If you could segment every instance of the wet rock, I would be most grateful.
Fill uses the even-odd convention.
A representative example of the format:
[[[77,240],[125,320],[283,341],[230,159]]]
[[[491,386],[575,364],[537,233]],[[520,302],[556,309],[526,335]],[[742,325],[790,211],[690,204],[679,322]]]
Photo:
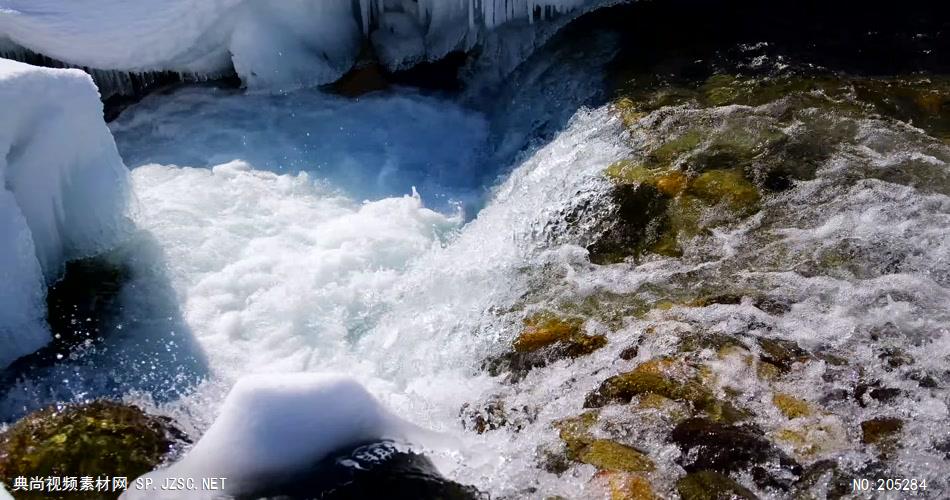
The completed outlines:
[[[10,485],[14,477],[53,476],[98,476],[104,474],[134,478],[154,469],[174,450],[174,445],[187,439],[166,418],[149,415],[137,407],[109,401],[101,400],[85,404],[46,409],[31,413],[16,423],[0,436],[0,479]]]
[[[631,472],[648,472],[655,469],[655,464],[642,452],[630,446],[606,439],[593,439],[578,456],[578,461],[592,465],[600,469],[605,470]]]
[[[486,367],[492,375],[497,376],[508,371],[508,381],[516,382],[523,378],[530,370],[544,366],[553,361],[566,358],[575,358],[587,355],[605,346],[607,342],[605,335],[588,335],[583,332],[583,321],[578,318],[564,318],[547,312],[543,312],[532,316],[524,320],[524,328],[512,345],[512,350],[488,361]]]
[[[35,368],[51,365],[100,341],[107,332],[102,331],[106,320],[118,312],[120,291],[130,278],[131,271],[124,262],[118,262],[111,256],[102,255],[67,262],[61,279],[50,286],[47,292],[47,319],[53,338],[49,344],[38,351],[17,360],[0,373],[0,386]]]
[[[625,360],[630,360],[634,359],[638,356],[639,352],[639,347],[635,345],[630,347],[626,348],[619,354],[619,358]]]
[[[773,403],[786,418],[792,419],[809,416],[813,414],[813,410],[810,404],[805,400],[783,393],[774,393],[772,400]]]
[[[793,341],[760,337],[758,343],[763,352],[761,359],[766,362],[771,364],[786,372],[796,363],[808,361],[811,357],[808,352],[801,348]]]
[[[555,427],[558,429],[560,438],[564,443],[566,447],[566,455],[569,460],[579,461],[581,455],[593,440],[590,430],[597,421],[598,415],[597,411],[589,411],[576,416],[561,420],[555,423]]]
[[[627,257],[636,255],[654,241],[658,226],[661,222],[660,217],[665,213],[667,201],[657,188],[648,184],[623,184],[613,187],[610,195],[614,208],[613,213],[606,217],[610,224],[600,237],[587,247],[591,262],[597,264],[609,264],[623,261]]]
[[[610,500],[653,500],[657,498],[650,483],[646,478],[639,474],[614,471],[600,471],[594,477],[592,481],[602,487]]]
[[[898,368],[902,366],[910,365],[914,364],[915,360],[912,356],[901,349],[892,347],[885,348],[881,354],[879,354],[878,358],[885,362],[887,368],[892,369]]]
[[[559,421],[555,425],[559,431],[559,436],[564,443],[566,448],[565,457],[569,460],[592,465],[602,470],[625,472],[648,472],[655,469],[655,464],[646,454],[635,448],[612,440],[592,437],[591,429],[597,421],[597,412],[586,412],[577,416]]]
[[[696,471],[688,474],[676,482],[676,489],[683,500],[723,500],[744,499],[753,500],[757,498],[752,492],[727,476],[714,471]]]
[[[706,418],[690,418],[677,425],[670,434],[670,439],[682,449],[682,466],[688,471],[710,470],[725,473],[742,470],[750,466],[767,464],[795,474],[800,473],[800,466],[769,442],[757,427],[749,425],[739,426],[719,423]]]
[[[602,335],[587,335],[582,332],[583,321],[576,318],[565,319],[549,313],[541,313],[526,319],[524,331],[514,340],[513,347],[515,352],[524,354],[536,352],[549,347],[556,346],[558,353],[568,357],[577,357],[589,354],[606,345],[606,338]]]
[[[855,473],[848,475],[839,470],[837,463],[832,460],[820,460],[807,467],[793,487],[794,497],[805,500],[816,498],[838,499],[850,496],[852,493],[851,478],[856,477]]]
[[[604,381],[599,388],[589,394],[585,400],[584,407],[589,408],[597,408],[613,403],[628,403],[635,397],[656,395],[675,401],[688,403],[695,409],[718,421],[736,422],[748,417],[747,413],[726,401],[720,401],[706,388],[693,369],[669,359],[659,358],[641,364],[632,371],[611,377]]]
[[[883,387],[880,381],[874,381],[870,383],[861,383],[856,386],[854,396],[860,406],[865,407],[873,400],[882,403],[889,403],[901,396],[902,392],[900,389],[894,388]]]
[[[507,427],[516,432],[520,431],[526,424],[534,421],[536,414],[527,406],[508,408],[501,398],[493,398],[481,406],[465,403],[460,410],[460,416],[464,428],[473,430],[479,434]]]
[[[427,498],[450,500],[468,500],[489,498],[473,487],[451,481],[442,476],[428,458],[389,441],[385,441],[358,446],[348,450],[343,450],[320,462],[307,474],[286,482],[271,485],[255,493],[255,497],[278,497],[290,500],[318,499],[325,500],[336,500],[370,498],[382,498],[404,500]]]
[[[884,445],[893,444],[903,428],[903,422],[900,418],[881,417],[861,422],[862,436],[862,442],[866,444]]]

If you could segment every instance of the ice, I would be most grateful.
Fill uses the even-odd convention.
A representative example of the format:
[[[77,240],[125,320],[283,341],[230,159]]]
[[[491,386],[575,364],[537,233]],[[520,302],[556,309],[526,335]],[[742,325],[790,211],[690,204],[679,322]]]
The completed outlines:
[[[455,50],[470,51],[486,32],[509,22],[533,23],[537,18],[546,19],[559,13],[578,12],[612,2],[607,0],[424,0],[419,2],[396,0],[162,0],[145,4],[120,0],[0,0],[0,40],[0,53],[13,57],[27,49],[69,64],[93,69],[140,73],[163,70],[212,78],[235,70],[248,87],[281,90],[323,84],[336,80],[351,67],[359,53],[364,39],[370,39],[381,61],[391,69],[401,69],[423,60],[436,60]],[[512,37],[508,43],[522,45],[525,37]]]
[[[45,69],[0,59],[0,106],[4,111],[4,118],[0,124],[0,178],[4,182],[0,194],[0,275],[0,340],[6,345],[0,353],[0,367],[41,347],[50,339],[45,326],[45,286],[59,277],[65,260],[89,255],[114,245],[124,230],[127,190],[127,172],[118,154],[112,137],[102,119],[102,105],[90,77],[79,70]]]
[[[248,495],[263,484],[273,484],[304,472],[329,454],[342,448],[387,438],[400,440],[411,425],[402,421],[379,403],[359,382],[347,376],[330,374],[302,373],[285,375],[260,375],[244,377],[234,385],[221,407],[219,416],[201,438],[182,460],[167,468],[146,475],[158,485],[166,478],[191,478],[199,485],[203,478],[226,478],[224,491],[205,491],[204,495],[209,497],[225,493],[229,495]],[[132,488],[120,498],[161,498],[161,493],[148,490],[136,490],[132,481]],[[172,498],[182,498],[184,491],[165,492]]]

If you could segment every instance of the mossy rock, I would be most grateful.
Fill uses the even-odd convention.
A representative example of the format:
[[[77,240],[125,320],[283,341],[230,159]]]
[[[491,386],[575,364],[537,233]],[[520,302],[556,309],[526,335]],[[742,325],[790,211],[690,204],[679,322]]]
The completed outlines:
[[[862,442],[866,444],[885,445],[894,444],[896,440],[903,428],[903,422],[900,418],[884,417],[881,417],[861,422],[862,436]]]
[[[751,213],[757,211],[761,196],[757,187],[745,178],[741,170],[731,169],[721,169],[705,171],[690,182],[688,189],[690,193],[705,201],[714,205],[723,203],[733,211],[741,213]]]
[[[640,474],[614,471],[608,471],[604,470],[599,472],[594,476],[593,480],[601,484],[603,484],[608,495],[609,500],[654,500],[658,498],[654,492],[653,487],[649,480]]]
[[[812,355],[797,345],[797,343],[789,340],[761,337],[756,340],[763,352],[762,360],[780,369],[781,371],[786,372],[796,363],[803,363],[812,359]]]
[[[172,426],[168,419],[149,415],[137,407],[109,401],[100,400],[91,403],[46,409],[31,413],[16,423],[0,436],[0,480],[11,485],[15,477],[50,476],[97,476],[106,473],[112,476],[135,478],[158,467],[169,454],[177,440],[184,439],[182,433]]]
[[[572,358],[589,354],[606,345],[607,341],[603,335],[588,335],[582,332],[583,320],[576,318],[563,318],[551,313],[543,312],[524,319],[524,329],[512,344],[516,353],[531,353],[561,343],[563,354]]]
[[[711,418],[717,421],[734,422],[748,418],[748,413],[727,402],[716,398],[695,375],[686,378],[676,377],[665,370],[675,363],[662,357],[642,364],[632,371],[611,377],[604,381],[599,388],[589,394],[585,400],[584,406],[588,408],[597,408],[613,403],[626,403],[637,397],[649,395],[657,395],[671,400],[690,404],[694,409],[704,412]]]
[[[568,458],[574,461],[578,461],[581,455],[593,440],[590,430],[597,423],[598,415],[598,411],[587,411],[577,416],[568,418],[555,422],[554,426],[558,429],[560,438],[565,444]]]
[[[757,498],[751,491],[727,476],[713,471],[699,471],[688,474],[676,482],[676,488],[682,500],[723,500],[744,499],[753,500]]]
[[[655,470],[655,464],[646,454],[632,447],[608,439],[594,439],[579,453],[578,460],[604,470],[631,472],[649,472]]]
[[[490,374],[497,376],[507,372],[509,382],[517,382],[533,369],[545,366],[551,362],[567,358],[575,358],[587,355],[607,345],[607,338],[603,335],[588,335],[583,332],[583,320],[575,317],[565,317],[549,312],[541,312],[524,319],[524,329],[512,343],[512,350],[486,361],[486,368]]]
[[[810,416],[814,413],[813,409],[809,403],[804,400],[785,393],[774,393],[772,400],[773,403],[786,418],[792,419]]]

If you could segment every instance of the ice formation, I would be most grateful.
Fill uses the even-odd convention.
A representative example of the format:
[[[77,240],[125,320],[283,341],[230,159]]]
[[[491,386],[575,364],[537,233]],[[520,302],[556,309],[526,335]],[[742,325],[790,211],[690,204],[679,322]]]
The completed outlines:
[[[21,356],[42,347],[50,338],[45,325],[45,283],[57,278],[66,259],[85,256],[107,247],[116,241],[121,228],[126,200],[127,174],[112,137],[102,119],[102,106],[91,78],[80,70],[45,69],[0,59],[0,106],[4,114],[0,126],[0,178],[4,182],[0,194],[0,339],[4,346],[0,353],[0,369]]]
[[[387,438],[399,438],[411,425],[402,421],[385,408],[357,381],[347,376],[314,373],[257,375],[242,378],[234,385],[223,404],[218,418],[184,458],[170,467],[147,475],[157,486],[165,478],[192,478],[199,484],[204,477],[227,478],[224,484],[226,494],[235,495],[249,493],[262,484],[277,482],[295,473],[303,472],[331,453],[345,447]],[[159,492],[144,489],[139,491],[132,487],[122,498],[154,498]],[[183,492],[175,490],[170,498],[180,498]]]
[[[116,0],[0,0],[0,54],[16,57],[28,50],[66,63],[94,69],[136,73],[140,72],[169,71],[211,78],[234,70],[250,88],[284,89],[332,82],[351,68],[368,38],[382,63],[394,70],[422,61],[440,59],[451,51],[472,49],[485,31],[516,20],[525,25],[562,13],[577,12],[611,2],[607,0],[281,0],[167,0],[145,3]],[[520,54],[519,45],[536,43],[532,36],[510,39],[511,51]]]

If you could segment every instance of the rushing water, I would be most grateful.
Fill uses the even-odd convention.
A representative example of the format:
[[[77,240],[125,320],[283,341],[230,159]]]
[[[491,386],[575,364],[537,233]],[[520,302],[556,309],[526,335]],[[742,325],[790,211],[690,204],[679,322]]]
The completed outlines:
[[[1,396],[0,416],[16,416],[43,404],[105,395],[120,396],[171,416],[196,437],[213,421],[223,394],[240,375],[259,372],[338,371],[354,375],[401,417],[449,436],[453,443],[431,452],[445,474],[497,495],[511,497],[596,494],[595,467],[579,463],[559,471],[545,463],[564,447],[552,423],[582,413],[586,397],[607,378],[659,357],[680,358],[701,369],[716,393],[753,412],[753,423],[802,463],[832,457],[846,470],[927,478],[935,489],[946,487],[945,430],[949,420],[946,361],[950,358],[950,149],[944,136],[864,109],[854,113],[778,99],[749,106],[670,102],[630,119],[605,102],[604,68],[617,52],[619,37],[607,34],[547,47],[512,76],[513,84],[487,101],[478,96],[428,95],[397,88],[349,100],[312,90],[273,96],[196,86],[150,97],[125,112],[111,127],[133,179],[135,235],[106,258],[130,267],[114,313],[103,323],[104,341],[63,361],[38,367]],[[612,181],[603,172],[620,160],[650,161],[664,145],[698,131],[705,135],[683,151],[680,166],[709,157],[718,140],[740,142],[751,131],[807,159],[807,172],[763,196],[756,212],[681,241],[680,253],[594,266],[585,248],[601,228]],[[606,335],[607,346],[578,359],[560,359],[515,378],[489,375],[483,362],[508,351],[526,316],[544,309],[583,315],[585,332]],[[654,489],[669,493],[681,471],[680,451],[667,437],[675,422],[658,410],[631,410],[636,404],[606,406],[592,432],[598,437],[634,444],[655,460]],[[774,380],[754,375],[762,339],[794,342],[814,356]],[[902,418],[907,442],[884,461],[860,444],[860,421],[878,417]],[[480,435],[467,428],[459,410],[499,401],[509,410],[504,427]],[[815,415],[789,422],[769,401],[779,391],[798,395],[822,408]],[[737,351],[712,343],[685,350],[682,339],[733,338]],[[749,488],[757,482],[743,469],[738,475]],[[799,435],[805,444],[780,439]],[[703,222],[723,215],[702,213]]]

